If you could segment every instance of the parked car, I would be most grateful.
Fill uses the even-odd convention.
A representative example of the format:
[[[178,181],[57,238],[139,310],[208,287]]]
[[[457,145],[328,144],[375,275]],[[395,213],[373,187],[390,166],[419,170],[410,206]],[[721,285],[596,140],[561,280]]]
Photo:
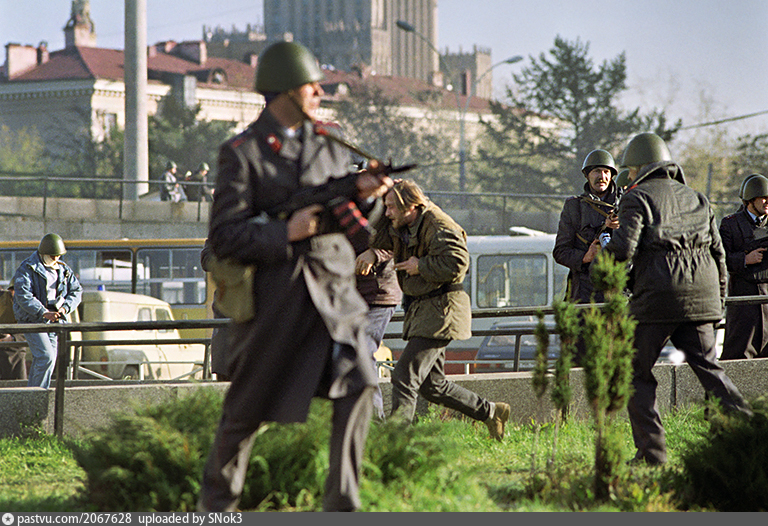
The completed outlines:
[[[498,322],[491,325],[491,330],[508,330],[510,334],[486,335],[482,341],[475,358],[475,373],[493,372],[528,371],[534,368],[537,345],[536,338],[533,333],[538,321],[524,320],[517,321]],[[553,365],[560,355],[560,339],[554,332],[554,322],[545,322],[549,332],[548,361]],[[516,343],[520,337],[520,357],[517,370],[515,366]]]
[[[112,379],[150,379],[201,378],[206,346],[202,344],[172,343],[168,344],[155,344],[152,340],[181,340],[177,329],[149,329],[143,330],[99,331],[84,332],[79,336],[84,340],[136,340],[135,344],[82,346],[81,367]],[[170,321],[174,320],[169,303],[149,296],[111,291],[84,291],[81,302],[72,321],[95,322],[152,321]],[[80,377],[88,377],[88,372],[80,372]]]
[[[493,323],[492,330],[507,330],[511,334],[489,335],[485,336],[476,354],[475,372],[481,373],[490,372],[528,371],[534,368],[537,344],[534,333],[537,321],[524,320],[520,321],[500,322]],[[554,322],[545,322],[549,333],[548,362],[551,368],[560,355],[560,340],[558,335],[554,333]],[[668,343],[662,350],[657,363],[680,365],[685,361],[684,353]],[[515,369],[515,352],[516,340],[520,337],[520,353],[519,368]]]

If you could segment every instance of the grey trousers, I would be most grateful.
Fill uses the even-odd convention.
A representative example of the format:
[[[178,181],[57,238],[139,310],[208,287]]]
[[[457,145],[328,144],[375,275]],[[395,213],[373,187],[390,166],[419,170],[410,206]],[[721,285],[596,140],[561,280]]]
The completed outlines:
[[[419,393],[428,401],[457,411],[476,420],[485,421],[490,417],[491,403],[473,392],[447,380],[444,373],[445,351],[449,341],[419,337],[415,337],[409,340],[392,373],[392,414],[397,414],[409,421],[413,420]]]
[[[716,342],[713,322],[684,322],[686,323],[638,324],[634,333],[636,352],[633,361],[633,383],[634,393],[628,402],[628,412],[632,429],[634,443],[638,451],[636,458],[655,464],[666,462],[667,457],[666,450],[665,433],[658,411],[656,395],[657,381],[651,371],[668,339],[685,354],[687,362],[708,395],[713,395],[718,398],[725,410],[750,414],[752,410],[716,360]]]
[[[322,511],[354,511],[360,507],[359,482],[365,445],[373,409],[372,399],[374,388],[369,386],[362,391],[343,398],[333,400],[332,430],[330,439],[329,470],[326,480]],[[236,511],[241,496],[256,432],[263,422],[236,422],[228,420],[225,413],[219,425],[215,440],[204,470],[200,500],[197,507],[198,511]]]

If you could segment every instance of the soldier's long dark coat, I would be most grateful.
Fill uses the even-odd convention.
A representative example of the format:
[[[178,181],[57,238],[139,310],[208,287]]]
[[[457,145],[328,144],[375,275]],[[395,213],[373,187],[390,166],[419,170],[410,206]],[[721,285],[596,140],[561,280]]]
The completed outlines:
[[[343,234],[331,232],[294,244],[288,243],[286,221],[267,216],[265,212],[284,202],[301,187],[322,185],[331,178],[346,175],[352,165],[350,152],[324,136],[316,134],[308,122],[302,128],[303,139],[287,137],[270,112],[265,111],[248,129],[221,147],[213,206],[211,211],[209,240],[218,258],[233,258],[257,267],[253,284],[257,310],[255,320],[231,325],[236,357],[224,409],[231,420],[292,422],[305,421],[313,396],[338,398],[377,384],[377,378],[363,341],[366,305],[356,289],[353,248]],[[333,352],[332,341],[347,344]],[[326,215],[322,228],[329,229]],[[357,192],[352,185],[350,195]]]
[[[570,298],[579,303],[590,303],[594,292],[596,302],[603,302],[603,297],[601,291],[595,291],[591,281],[590,272],[590,264],[581,262],[584,256],[605,222],[610,206],[614,205],[617,199],[617,189],[615,183],[611,182],[608,193],[602,200],[606,206],[602,206],[595,204],[601,200],[592,194],[588,182],[584,186],[584,192],[579,196],[570,197],[565,201],[559,222],[553,253],[553,257],[557,263],[569,268],[569,284]]]
[[[726,255],[726,263],[728,270],[728,297],[740,296],[768,295],[768,284],[754,277],[752,271],[745,263],[745,246],[754,240],[754,233],[756,226],[746,210],[744,208],[722,219],[719,229]],[[760,305],[731,305],[726,308],[726,322],[725,335],[721,359],[733,359],[763,357],[768,357],[768,304]]]

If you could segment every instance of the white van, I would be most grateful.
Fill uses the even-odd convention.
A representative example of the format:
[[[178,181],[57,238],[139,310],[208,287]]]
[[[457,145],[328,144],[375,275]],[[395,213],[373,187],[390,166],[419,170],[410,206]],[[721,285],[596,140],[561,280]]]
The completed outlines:
[[[512,235],[478,236],[468,236],[467,243],[470,256],[470,268],[463,284],[471,299],[473,313],[472,332],[490,329],[496,322],[523,321],[535,325],[538,321],[535,315],[510,317],[506,316],[484,317],[483,311],[502,308],[530,308],[551,306],[554,298],[564,298],[568,269],[556,263],[552,255],[556,235],[528,229],[512,229]],[[474,336],[468,340],[451,342],[447,348],[446,361],[473,361],[484,336]],[[406,342],[402,340],[402,321],[391,321],[386,333],[384,344],[391,349],[396,359],[402,351]],[[460,374],[467,371],[474,372],[474,364],[446,364],[445,370],[447,374]]]
[[[83,340],[132,340],[137,342],[132,344],[82,346],[81,367],[112,379],[186,379],[202,377],[202,368],[205,355],[205,345],[180,343],[157,344],[152,340],[180,340],[178,329],[149,329],[141,330],[102,331],[84,332],[80,335]],[[72,320],[85,322],[174,321],[170,306],[167,302],[149,296],[112,291],[99,291],[85,290],[82,295],[82,300],[77,310],[77,318]],[[80,378],[96,376],[81,371]]]

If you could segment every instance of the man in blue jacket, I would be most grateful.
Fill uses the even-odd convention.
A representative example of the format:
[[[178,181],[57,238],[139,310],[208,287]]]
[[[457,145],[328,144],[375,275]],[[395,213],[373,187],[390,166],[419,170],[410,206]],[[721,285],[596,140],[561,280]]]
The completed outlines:
[[[63,321],[81,302],[82,288],[72,269],[59,258],[67,252],[62,238],[56,234],[46,234],[42,239],[36,252],[21,263],[12,280],[14,287],[13,311],[18,323],[53,323]],[[56,361],[58,345],[58,336],[56,332],[30,332],[25,335],[33,358],[28,377],[28,386],[49,388],[53,371]]]

